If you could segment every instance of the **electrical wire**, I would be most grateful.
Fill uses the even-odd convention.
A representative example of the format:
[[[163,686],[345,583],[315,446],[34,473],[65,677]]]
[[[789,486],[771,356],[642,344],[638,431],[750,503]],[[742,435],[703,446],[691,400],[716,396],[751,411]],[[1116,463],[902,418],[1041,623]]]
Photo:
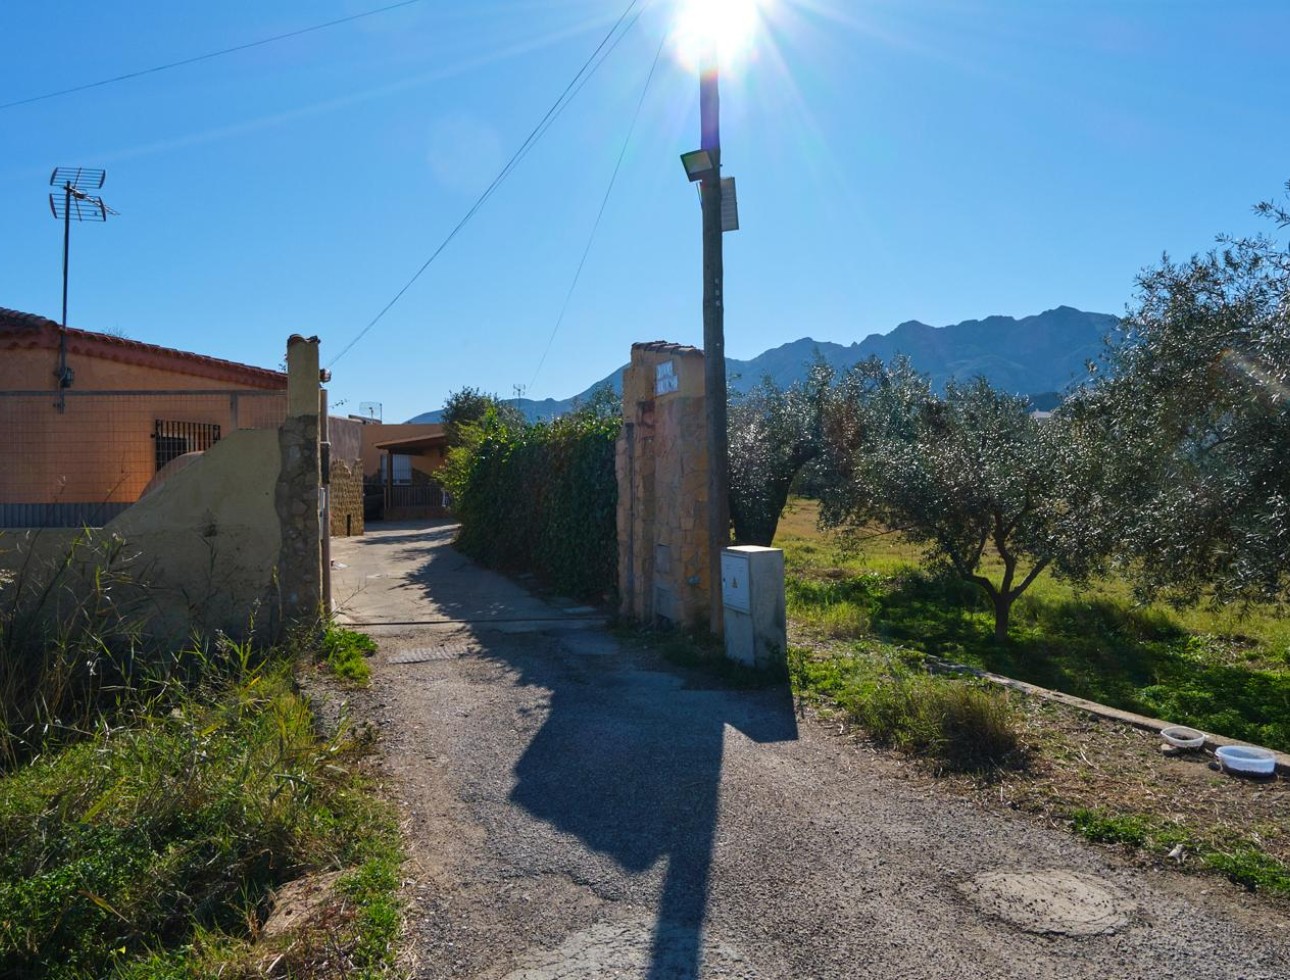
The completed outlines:
[[[531,388],[543,366],[568,309],[594,241],[638,121],[647,95],[668,38],[665,34],[654,57],[628,129],[585,246],[553,328],[528,386]]]
[[[0,104],[0,111],[64,96],[205,61],[334,27],[423,2],[425,0],[401,0],[385,6],[234,46],[88,83]]]
[[[549,128],[623,38],[639,20],[644,8],[618,32],[640,0],[631,0],[590,55],[509,160],[428,258],[384,306],[337,354],[327,365],[328,369],[334,365],[369,333],[399,301],[469,222]]]

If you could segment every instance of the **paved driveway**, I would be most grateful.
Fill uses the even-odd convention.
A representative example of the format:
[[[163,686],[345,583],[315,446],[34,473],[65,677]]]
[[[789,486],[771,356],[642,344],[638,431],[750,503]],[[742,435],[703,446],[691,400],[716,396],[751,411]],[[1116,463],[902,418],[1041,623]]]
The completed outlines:
[[[1290,978],[1290,922],[1284,914],[1222,882],[1127,866],[1113,854],[1017,815],[986,810],[949,794],[898,758],[847,742],[815,719],[799,717],[786,690],[731,691],[667,665],[649,650],[623,646],[587,613],[541,602],[515,583],[474,566],[450,549],[450,525],[378,527],[362,538],[334,541],[334,592],[345,615],[362,626],[380,642],[373,687],[357,705],[383,726],[383,762],[391,793],[406,806],[411,847],[411,953],[416,977],[521,979],[662,978],[1252,978]]]

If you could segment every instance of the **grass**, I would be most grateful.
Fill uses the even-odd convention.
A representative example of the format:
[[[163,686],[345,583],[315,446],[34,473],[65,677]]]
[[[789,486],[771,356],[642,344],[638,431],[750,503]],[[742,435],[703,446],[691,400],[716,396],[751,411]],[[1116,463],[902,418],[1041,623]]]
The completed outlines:
[[[397,892],[401,842],[393,815],[370,791],[356,770],[366,749],[363,736],[343,729],[332,737],[318,735],[310,708],[293,690],[290,658],[276,657],[235,676],[192,689],[162,714],[142,714],[115,728],[106,724],[77,743],[40,755],[0,779],[0,975],[63,978],[245,976],[276,959],[278,971],[308,977],[324,956],[351,977],[377,977],[391,970],[400,919]],[[348,868],[331,909],[310,935],[257,944],[272,889],[307,873]]]
[[[1100,810],[1081,808],[1072,814],[1072,825],[1075,832],[1093,842],[1121,844],[1165,856],[1181,844],[1181,856],[1198,860],[1203,868],[1217,872],[1245,888],[1290,897],[1290,867],[1265,853],[1255,844],[1240,837],[1215,840],[1207,839],[1182,825],[1150,814],[1111,814]]]
[[[899,649],[867,644],[848,651],[829,651],[822,655],[802,647],[790,647],[790,672],[797,694],[826,701],[844,714],[847,720],[864,728],[875,741],[929,757],[942,769],[978,773],[1003,768],[1023,768],[1026,760],[1017,735],[1017,714],[1006,691],[968,679],[929,674],[917,656]]]
[[[994,641],[992,613],[974,586],[928,575],[919,568],[920,553],[895,534],[872,535],[859,548],[817,530],[815,505],[799,500],[784,517],[775,543],[785,549],[787,605],[794,642],[789,665],[797,692],[863,728],[874,740],[929,757],[949,788],[1066,824],[1090,841],[1128,847],[1169,865],[1221,875],[1249,890],[1290,898],[1290,825],[1280,800],[1281,782],[1252,785],[1213,773],[1199,760],[1167,760],[1153,735],[1093,720],[1061,705],[1019,697],[955,674],[929,674],[926,666],[947,661],[987,669],[1120,707],[1290,750],[1290,628],[1280,610],[1268,608],[1176,609],[1137,606],[1123,582],[1107,581],[1081,591],[1046,574],[1017,602],[1008,642]]]
[[[325,629],[319,648],[319,655],[331,672],[341,679],[357,686],[366,686],[370,681],[371,671],[366,659],[377,652],[376,642],[363,633],[331,625]]]
[[[786,551],[788,613],[795,626],[835,640],[894,643],[934,656],[996,672],[1128,710],[1290,751],[1290,619],[1273,607],[1200,607],[1181,611],[1134,605],[1127,584],[1110,579],[1081,591],[1045,573],[1016,603],[1008,643],[994,641],[992,615],[979,590],[967,583],[930,576],[919,569],[919,551],[894,534],[872,535],[859,550],[818,530],[814,503],[799,500],[782,520],[775,544]]]

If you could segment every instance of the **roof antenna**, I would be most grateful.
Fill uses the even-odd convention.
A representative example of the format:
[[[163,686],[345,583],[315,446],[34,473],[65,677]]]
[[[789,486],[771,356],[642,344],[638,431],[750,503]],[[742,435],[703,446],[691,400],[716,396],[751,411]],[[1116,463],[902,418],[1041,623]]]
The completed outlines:
[[[109,215],[118,215],[117,211],[105,204],[101,198],[89,195],[86,190],[96,190],[102,187],[106,177],[104,169],[72,167],[56,167],[51,175],[50,186],[61,187],[61,193],[53,192],[48,196],[53,217],[64,221],[62,300],[62,317],[60,327],[59,359],[55,374],[58,382],[59,396],[57,407],[59,412],[65,411],[65,391],[72,385],[74,375],[67,363],[67,337],[68,269],[71,220],[105,222]]]

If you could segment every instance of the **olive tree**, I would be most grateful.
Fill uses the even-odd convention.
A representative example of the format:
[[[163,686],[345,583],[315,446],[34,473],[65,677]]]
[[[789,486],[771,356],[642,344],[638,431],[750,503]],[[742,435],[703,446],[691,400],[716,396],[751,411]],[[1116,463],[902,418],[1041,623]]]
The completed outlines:
[[[1101,445],[1101,453],[1086,459],[1084,491],[1101,513],[1098,525],[1114,547],[1120,564],[1134,575],[1143,597],[1161,596],[1182,604],[1209,595],[1216,599],[1285,599],[1290,576],[1290,251],[1265,237],[1220,240],[1221,248],[1178,264],[1167,259],[1138,278],[1139,292],[1105,361],[1105,375],[1070,402],[1069,414],[1085,445]],[[1290,226],[1290,212],[1267,202],[1255,208],[1283,229]]]
[[[1013,602],[1051,565],[1075,576],[1084,575],[1095,557],[1082,545],[1074,509],[1068,505],[1063,422],[1059,417],[1037,420],[1025,399],[997,391],[982,378],[966,384],[950,383],[942,396],[902,358],[888,366],[874,359],[847,372],[835,396],[830,429],[846,438],[829,446],[829,477],[822,499],[822,519],[826,526],[863,526],[875,523],[925,547],[927,562],[981,588],[993,605],[996,639],[1006,640]]]
[[[729,471],[729,507],[736,540],[744,544],[771,545],[794,480],[805,465],[819,456],[821,449],[821,416],[833,372],[824,364],[815,364],[807,379],[780,390],[769,378],[731,401],[728,414]]]

